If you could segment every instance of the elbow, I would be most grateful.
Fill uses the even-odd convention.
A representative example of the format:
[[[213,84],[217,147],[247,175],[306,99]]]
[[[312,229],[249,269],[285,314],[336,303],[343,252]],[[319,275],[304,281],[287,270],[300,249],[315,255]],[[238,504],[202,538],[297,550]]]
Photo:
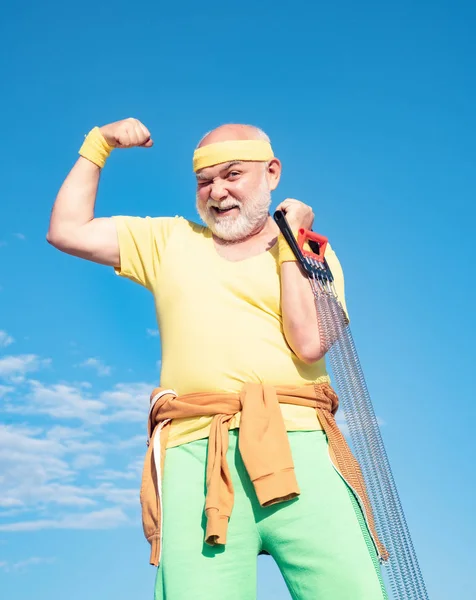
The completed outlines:
[[[69,236],[64,234],[60,231],[53,229],[50,227],[46,235],[46,240],[48,244],[61,251],[66,251],[70,244],[68,240],[69,240]]]
[[[60,246],[59,236],[56,234],[50,229],[49,229],[46,235],[46,239],[47,243],[56,248],[59,248]]]
[[[320,360],[325,356],[325,353],[305,353],[307,354],[299,353],[301,354],[297,355],[299,359],[307,365],[312,365],[316,363]]]
[[[311,365],[316,363],[324,357],[326,353],[324,349],[319,345],[313,344],[307,344],[295,350],[295,353],[299,360],[303,362],[307,365]]]
[[[327,349],[320,335],[317,327],[284,327],[285,338],[293,352],[299,360],[307,365],[315,364],[325,356]]]

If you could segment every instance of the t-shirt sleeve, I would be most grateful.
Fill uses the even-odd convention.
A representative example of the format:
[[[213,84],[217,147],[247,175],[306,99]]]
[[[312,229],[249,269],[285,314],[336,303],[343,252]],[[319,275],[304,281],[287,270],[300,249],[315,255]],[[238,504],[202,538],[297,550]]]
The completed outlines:
[[[344,273],[340,262],[336,254],[328,242],[325,253],[325,257],[334,278],[334,287],[338,298],[344,310],[348,324],[350,321],[346,303],[345,292]]]
[[[150,290],[154,289],[161,263],[169,237],[180,219],[176,217],[144,217],[117,216],[113,217],[115,223],[118,239],[120,255],[120,267],[113,268],[118,276],[127,278],[145,287]]]

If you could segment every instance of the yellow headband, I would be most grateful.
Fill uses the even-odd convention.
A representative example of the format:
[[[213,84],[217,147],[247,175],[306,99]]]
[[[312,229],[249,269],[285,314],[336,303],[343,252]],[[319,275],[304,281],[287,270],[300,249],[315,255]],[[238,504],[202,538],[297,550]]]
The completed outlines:
[[[227,162],[238,160],[265,162],[271,160],[274,156],[272,148],[269,142],[262,140],[234,140],[210,144],[194,150],[193,165],[194,173],[204,168]]]

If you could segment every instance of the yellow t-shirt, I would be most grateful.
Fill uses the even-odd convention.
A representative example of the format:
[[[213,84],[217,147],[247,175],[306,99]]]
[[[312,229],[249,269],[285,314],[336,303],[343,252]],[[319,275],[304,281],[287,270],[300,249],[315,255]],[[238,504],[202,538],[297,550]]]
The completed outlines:
[[[140,218],[119,216],[114,218],[118,234],[121,266],[115,273],[143,285],[153,293],[162,345],[161,387],[174,389],[179,395],[204,391],[240,392],[245,383],[252,382],[274,385],[302,385],[329,381],[324,358],[310,366],[299,360],[287,344],[283,331],[280,301],[280,281],[277,260],[277,244],[267,252],[238,262],[227,261],[217,253],[210,230],[181,217]],[[168,446],[172,447],[208,436],[212,417],[204,416],[197,418],[175,419],[171,425]],[[280,405],[287,430],[319,430],[321,426],[314,410],[308,407]],[[335,280],[336,291],[345,309],[343,271],[329,243],[325,255]],[[239,427],[240,414],[233,419],[230,427]]]

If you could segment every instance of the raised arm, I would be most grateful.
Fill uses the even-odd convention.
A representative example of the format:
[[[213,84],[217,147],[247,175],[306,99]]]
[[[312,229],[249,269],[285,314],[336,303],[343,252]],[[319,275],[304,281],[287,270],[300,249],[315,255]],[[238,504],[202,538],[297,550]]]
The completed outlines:
[[[60,251],[95,262],[115,267],[120,267],[120,256],[116,228],[112,218],[94,218],[94,211],[101,170],[101,160],[96,160],[96,151],[88,152],[87,147],[84,153],[89,158],[80,157],[62,184],[53,207],[47,237],[47,241]],[[91,143],[100,155],[106,156],[113,148],[151,147],[153,143],[149,132],[145,126],[136,119],[127,119],[106,125],[91,134]]]

